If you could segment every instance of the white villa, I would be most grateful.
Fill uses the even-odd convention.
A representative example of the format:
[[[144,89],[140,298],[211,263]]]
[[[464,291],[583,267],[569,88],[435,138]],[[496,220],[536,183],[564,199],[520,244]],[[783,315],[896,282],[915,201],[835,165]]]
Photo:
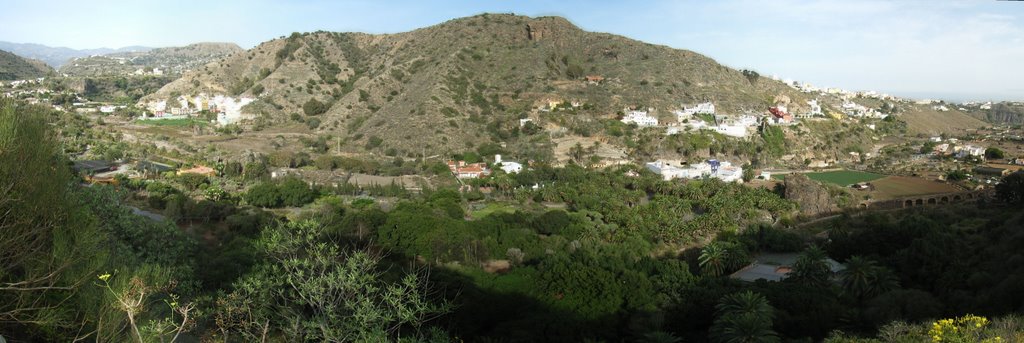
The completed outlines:
[[[653,162],[646,163],[645,167],[653,172],[662,176],[664,180],[683,179],[717,178],[725,182],[736,182],[741,183],[743,171],[742,167],[735,167],[730,162],[711,159],[700,163],[685,165],[681,164],[674,166],[669,162],[661,160]]]
[[[522,172],[523,168],[522,164],[516,162],[510,161],[503,161],[502,156],[499,154],[495,156],[495,164],[507,174],[512,174]]]
[[[740,138],[747,138],[750,134],[752,127],[756,127],[758,124],[758,118],[750,115],[745,115],[733,120],[721,120],[720,123],[712,128],[715,132],[728,136]]]
[[[820,105],[817,100],[818,99],[814,99],[807,101],[807,103],[810,109],[808,113],[808,116],[813,117],[823,116],[824,115]]]
[[[633,110],[635,111],[630,111],[625,115],[621,121],[624,123],[629,124],[633,123],[640,127],[650,127],[658,125],[658,119],[655,117],[649,115],[647,111],[637,111]]]
[[[956,149],[956,158],[964,158],[972,156],[977,157],[983,156],[985,152],[985,148],[972,145],[967,145],[963,146],[958,146]]]
[[[700,103],[692,107],[688,107],[684,106],[683,110],[681,111],[683,114],[691,116],[695,114],[715,114],[716,112],[715,105],[710,102],[703,102],[705,103]]]

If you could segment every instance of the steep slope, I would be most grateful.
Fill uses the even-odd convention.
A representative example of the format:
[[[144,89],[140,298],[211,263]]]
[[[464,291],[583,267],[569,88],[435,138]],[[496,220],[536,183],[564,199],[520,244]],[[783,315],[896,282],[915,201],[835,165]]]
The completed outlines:
[[[147,70],[160,69],[162,73],[179,74],[244,50],[233,43],[197,43],[182,47],[158,48],[142,52],[122,52],[103,55],[75,58],[60,68],[61,73],[73,76],[105,76],[131,74],[140,69]]]
[[[27,59],[6,51],[0,50],[0,80],[16,80],[31,79],[45,76],[53,70],[41,61],[35,60]]]
[[[994,124],[1006,124],[1017,125],[1024,124],[1024,103],[1014,102],[1001,102],[992,105],[991,109],[988,110],[979,115],[983,119]]]
[[[983,121],[957,110],[943,111],[938,111],[933,109],[929,106],[909,106],[912,108],[901,114],[900,119],[906,122],[909,134],[917,134],[938,135],[943,133],[952,134],[960,132],[966,129],[974,129],[989,126]]]
[[[0,50],[9,51],[23,57],[40,60],[54,68],[58,68],[73,58],[124,52],[137,52],[150,50],[151,48],[139,46],[133,46],[116,49],[105,48],[77,50],[65,47],[52,47],[40,44],[26,43],[16,43],[0,41]]]
[[[577,114],[558,119],[559,125],[614,117],[625,106],[655,107],[666,118],[683,103],[711,100],[724,112],[764,111],[777,95],[785,95],[800,105],[805,97],[782,83],[733,70],[697,53],[648,44],[610,34],[585,32],[564,19],[555,17],[534,18],[492,14],[459,19],[406,33],[379,35],[319,32],[282,37],[187,74],[143,100],[167,99],[171,94],[222,93],[251,96],[260,93],[260,100],[248,108],[269,123],[283,123],[293,114],[303,114],[303,107],[311,98],[328,105],[326,113],[318,116],[319,131],[346,138],[345,147],[354,151],[395,149],[400,154],[458,151],[485,142],[498,141],[518,130],[518,119],[548,100],[579,101],[587,105]],[[585,75],[600,76],[604,80],[590,84],[584,80]]]

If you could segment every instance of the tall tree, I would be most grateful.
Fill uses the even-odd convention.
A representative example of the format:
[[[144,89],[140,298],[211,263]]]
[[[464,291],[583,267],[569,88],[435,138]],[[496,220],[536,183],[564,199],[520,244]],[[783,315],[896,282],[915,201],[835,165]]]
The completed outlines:
[[[803,252],[798,258],[794,265],[789,279],[793,281],[813,285],[824,287],[829,284],[832,273],[830,265],[826,260],[827,256],[823,250],[814,245]]]
[[[724,272],[726,268],[728,256],[727,257],[728,251],[720,242],[712,242],[703,248],[698,258],[698,261],[701,273],[708,276],[713,277],[721,276]]]
[[[447,305],[430,301],[423,278],[415,273],[406,274],[395,281],[386,281],[380,257],[366,251],[351,250],[332,241],[322,225],[313,221],[301,221],[266,228],[257,245],[267,259],[266,263],[234,284],[235,292],[221,298],[217,321],[223,334],[239,334],[247,340],[264,340],[270,335],[282,335],[289,340],[338,342],[345,341],[383,341],[395,338],[400,327],[419,328],[428,319],[449,309]]]
[[[732,343],[779,342],[778,338],[772,327],[772,322],[774,315],[774,309],[764,296],[750,291],[747,291],[728,295],[723,298],[716,307],[716,318],[711,328],[711,337],[715,342]]]
[[[853,256],[846,263],[846,269],[839,273],[840,280],[843,292],[859,300],[867,299],[896,288],[896,282],[895,278],[890,271],[878,265],[874,261],[858,256]]]
[[[1024,204],[1024,172],[1017,172],[1003,178],[1001,182],[996,187],[996,196],[1003,201],[1013,205],[1019,205]]]
[[[46,331],[51,340],[60,331],[78,329],[84,319],[82,314],[67,308],[78,299],[74,297],[79,288],[94,276],[98,265],[105,263],[107,255],[98,251],[103,239],[86,213],[75,208],[76,202],[72,186],[73,179],[46,121],[46,109],[32,107],[19,107],[11,100],[0,97],[0,331],[10,338],[27,338],[34,336],[36,331]]]

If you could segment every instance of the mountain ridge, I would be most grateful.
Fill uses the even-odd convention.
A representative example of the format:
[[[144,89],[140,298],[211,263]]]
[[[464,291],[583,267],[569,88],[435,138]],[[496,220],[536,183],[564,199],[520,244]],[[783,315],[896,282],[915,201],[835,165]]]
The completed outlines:
[[[32,79],[42,77],[53,72],[53,69],[48,66],[42,61],[22,57],[8,51],[0,50],[0,80],[17,80]]]
[[[54,68],[58,68],[73,58],[122,52],[143,51],[147,51],[153,48],[141,46],[131,46],[113,49],[114,48],[75,49],[64,47],[53,47],[36,43],[17,43],[4,41],[0,41],[0,50],[8,51],[23,57],[40,60]]]
[[[139,69],[150,71],[158,69],[163,73],[179,74],[218,59],[243,50],[236,43],[216,42],[201,42],[178,47],[153,48],[145,51],[119,52],[101,55],[74,58],[59,68],[61,73],[71,76],[104,76],[121,75],[135,73]]]
[[[263,95],[249,110],[259,114],[263,121],[273,123],[287,121],[290,114],[303,113],[303,106],[313,98],[327,106],[327,110],[315,116],[318,132],[344,137],[348,151],[394,149],[403,156],[424,147],[450,152],[501,139],[518,130],[518,118],[534,115],[536,106],[551,101],[577,101],[585,103],[582,116],[552,118],[545,120],[573,130],[597,130],[601,119],[615,118],[617,110],[627,107],[655,107],[664,117],[683,103],[714,101],[721,109],[733,112],[764,111],[782,95],[799,108],[806,96],[781,83],[727,67],[695,52],[646,43],[613,34],[583,31],[564,18],[486,14],[456,19],[403,33],[383,34],[312,32],[271,40],[185,75],[142,101],[151,101],[177,94],[218,93],[248,96]],[[600,81],[586,82],[586,75],[596,76]],[[408,142],[415,135],[423,144]]]

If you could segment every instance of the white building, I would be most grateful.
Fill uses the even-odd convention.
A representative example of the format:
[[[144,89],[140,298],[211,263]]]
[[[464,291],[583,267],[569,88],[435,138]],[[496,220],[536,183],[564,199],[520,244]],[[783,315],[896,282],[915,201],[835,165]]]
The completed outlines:
[[[700,103],[692,107],[684,107],[682,112],[689,115],[700,114],[715,114],[716,112],[715,105],[710,102],[703,102],[705,103]]]
[[[964,158],[973,156],[974,157],[979,157],[984,155],[985,149],[984,147],[980,147],[972,145],[964,145],[966,146],[959,147],[956,156],[959,158]]]
[[[525,126],[526,124],[527,123],[532,122],[532,119],[528,118],[523,118],[525,119],[519,119],[519,127],[521,128]]]
[[[650,127],[658,125],[658,119],[649,115],[647,111],[629,111],[624,117],[621,121],[624,123],[629,124],[633,123],[640,127]]]
[[[821,107],[816,98],[811,100],[807,101],[807,105],[808,104],[810,109],[808,113],[809,116],[813,117],[822,116],[824,115],[822,111]]]
[[[720,117],[725,119],[719,120],[719,124],[710,128],[719,134],[739,138],[747,138],[753,132],[753,128],[757,126],[759,122],[757,117],[750,115],[744,115],[734,119],[729,119],[726,117]]]
[[[715,178],[727,182],[742,182],[743,168],[732,166],[731,162],[719,161],[713,159],[699,163],[686,165],[674,166],[667,162],[662,160],[646,163],[645,167],[653,172],[662,176],[664,180],[685,179]]]
[[[508,161],[503,161],[500,154],[495,156],[495,164],[507,174],[512,174],[521,172],[523,168],[522,164],[516,162]]]

